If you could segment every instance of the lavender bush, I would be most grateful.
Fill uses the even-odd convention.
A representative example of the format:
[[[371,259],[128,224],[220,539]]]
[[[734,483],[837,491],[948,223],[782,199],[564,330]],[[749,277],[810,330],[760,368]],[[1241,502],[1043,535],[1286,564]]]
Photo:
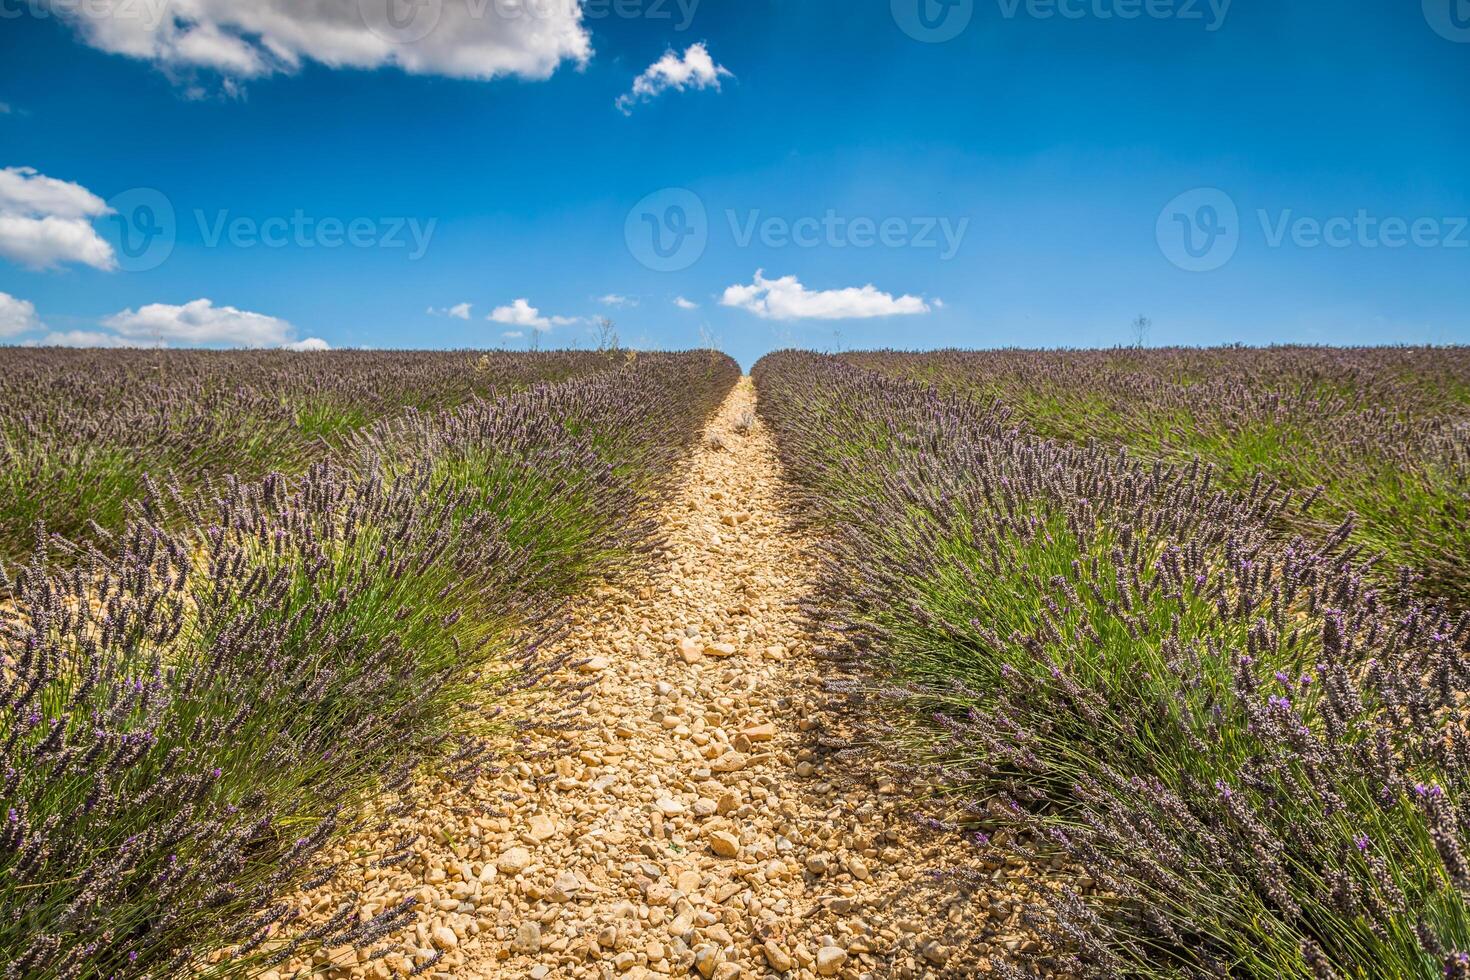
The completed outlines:
[[[1420,576],[1419,591],[1466,608],[1470,598],[1470,348],[1234,348],[1101,351],[877,352],[846,355],[850,362],[894,376],[926,381],[943,390],[1004,402],[1036,434],[1068,440],[1126,446],[1148,457],[1182,464],[1197,459],[1209,464],[1224,484],[1245,491],[1260,477],[1319,497],[1314,508],[1288,510],[1285,532],[1323,535],[1353,515],[1352,541],[1383,557],[1390,577],[1406,566]]]
[[[762,412],[777,433],[783,460],[824,543],[822,590],[810,609],[814,626],[837,638],[834,652],[858,658],[872,670],[873,735],[907,751],[968,810],[972,829],[998,830],[1074,867],[1073,887],[1034,915],[1053,940],[1032,966],[1070,976],[1458,977],[1470,948],[1470,811],[1463,800],[1470,774],[1464,707],[1470,620],[1421,603],[1407,586],[1380,586],[1347,522],[1320,536],[1283,537],[1278,531],[1304,503],[1301,495],[1258,482],[1239,491],[1218,485],[1209,467],[1139,460],[1117,449],[1052,442],[1029,435],[1000,406],[878,375],[816,354],[781,353],[756,365]]]
[[[400,906],[361,922],[348,896],[338,917],[307,931],[276,898],[305,879],[324,843],[354,819],[367,796],[403,790],[414,765],[431,758],[454,770],[477,765],[484,748],[449,738],[450,711],[538,683],[550,669],[521,638],[588,576],[615,572],[650,543],[646,507],[670,487],[677,460],[739,373],[728,357],[698,353],[645,356],[615,369],[431,416],[416,414],[376,424],[297,478],[221,481],[210,496],[167,487],[156,491],[109,552],[87,547],[63,570],[37,556],[9,585],[0,644],[0,952],[8,976],[32,978],[235,974],[331,945],[370,947],[412,911]]]
[[[255,479],[272,472],[297,473],[371,423],[409,409],[436,413],[475,398],[488,399],[537,383],[584,376],[613,366],[620,355],[607,353],[405,352],[334,351],[303,354],[279,351],[95,351],[7,348],[0,351],[0,561],[22,561],[36,544],[38,527],[72,540],[101,540],[124,527],[129,502],[145,495],[148,476],[195,490],[228,474]]]

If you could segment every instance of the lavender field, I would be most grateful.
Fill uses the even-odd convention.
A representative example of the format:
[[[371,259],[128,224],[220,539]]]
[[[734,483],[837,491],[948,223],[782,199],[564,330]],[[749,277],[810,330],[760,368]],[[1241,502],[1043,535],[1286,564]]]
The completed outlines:
[[[1470,537],[1470,359],[1463,348],[770,353],[746,377],[715,351],[491,353],[68,351],[0,350],[0,959],[8,977],[496,978],[505,977],[1059,977],[1470,978]]]
[[[1223,349],[1207,351],[771,354],[755,368],[764,413],[824,556],[820,594],[808,607],[812,628],[867,678],[845,689],[871,720],[867,736],[913,764],[915,784],[938,784],[981,850],[1069,869],[1029,918],[1046,942],[999,972],[1009,976],[1461,977],[1470,969],[1469,746],[1464,699],[1470,631],[1465,599],[1469,366],[1463,350]]]
[[[412,900],[364,916],[350,895],[327,923],[307,928],[279,900],[290,888],[330,881],[321,850],[362,819],[364,802],[403,792],[420,765],[467,773],[491,763],[483,744],[448,724],[472,699],[487,734],[511,723],[496,720],[498,701],[543,683],[558,664],[539,659],[537,638],[579,587],[633,564],[652,539],[646,509],[670,491],[674,465],[739,374],[732,360],[707,352],[684,354],[82,354],[5,351],[7,545],[18,549],[22,518],[42,514],[37,551],[7,568],[0,618],[0,947],[9,977],[248,975],[322,948],[372,946],[412,913]]]
[[[532,355],[497,352],[406,352],[334,351],[303,359],[282,351],[130,350],[48,349],[6,349],[0,364],[0,561],[21,561],[50,533],[73,542],[123,528],[128,502],[144,496],[150,485],[197,491],[214,478],[257,479],[271,472],[298,473],[374,422],[407,411],[438,413],[473,399],[485,400],[538,383],[585,376],[610,366],[608,357],[590,351]]]
[[[1280,516],[1284,531],[1322,534],[1351,517],[1350,542],[1362,545],[1390,577],[1409,569],[1418,592],[1464,605],[1470,596],[1470,348],[1231,348],[1039,352],[1015,351],[851,354],[844,359],[893,377],[907,378],[1001,405],[1014,421],[1037,435],[1080,443],[1127,447],[1145,459],[1204,464],[1222,485],[1237,491],[1259,492],[1261,480],[1291,495]]]

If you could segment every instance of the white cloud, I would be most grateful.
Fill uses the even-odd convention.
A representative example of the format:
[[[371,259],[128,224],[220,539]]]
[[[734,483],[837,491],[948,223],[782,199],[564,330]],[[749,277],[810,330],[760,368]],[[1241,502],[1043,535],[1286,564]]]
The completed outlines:
[[[5,292],[0,292],[0,338],[14,336],[32,330],[44,329],[44,325],[37,316],[34,305],[28,301],[19,299]]]
[[[517,298],[511,305],[496,307],[486,319],[494,322],[511,326],[528,327],[540,331],[548,331],[555,325],[567,325],[579,322],[580,318],[560,316],[543,316],[537,308],[530,305],[526,298]]]
[[[693,310],[699,308],[699,304],[689,300],[682,296],[678,296],[673,299],[673,304],[680,309],[685,310]]]
[[[393,65],[409,73],[479,79],[510,75],[536,79],[548,78],[565,59],[584,65],[592,55],[590,37],[582,22],[583,11],[578,0],[538,0],[514,5],[496,0],[310,0],[93,0],[84,4],[65,4],[64,14],[87,44],[105,51],[150,61],[173,73],[206,68],[237,79],[297,71],[307,59],[334,68],[374,69]]]
[[[639,101],[648,102],[670,89],[681,91],[691,88],[698,90],[712,88],[719,92],[721,77],[733,77],[732,73],[722,66],[715,64],[704,43],[697,43],[690,46],[681,58],[671,49],[635,79],[631,91],[619,97],[616,102],[617,108],[626,115],[631,115],[632,109]]]
[[[430,306],[427,310],[428,315],[445,316],[465,320],[469,320],[471,316],[472,303],[462,302],[451,307],[445,308],[437,308]]]
[[[508,331],[502,332],[501,337],[504,339],[517,339],[524,338],[525,334],[523,331],[516,330],[514,331]]]
[[[284,349],[297,352],[307,352],[326,351],[332,349],[324,339],[312,337],[300,341],[284,344]]]
[[[8,167],[0,171],[0,209],[8,213],[47,215],[63,218],[95,217],[110,213],[106,202],[79,184],[49,177],[29,167]]]
[[[215,307],[210,299],[198,299],[182,305],[151,304],[135,310],[129,309],[106,318],[100,322],[125,338],[146,341],[174,341],[188,345],[218,345],[252,347],[277,347],[291,342],[295,329],[285,320],[228,306]]]
[[[29,167],[7,167],[0,171],[0,255],[33,268],[46,269],[69,261],[104,270],[116,269],[116,260],[112,247],[99,236],[91,224],[92,219],[112,213],[105,201],[79,184],[48,177]]]
[[[721,300],[722,305],[746,310],[763,318],[777,320],[820,319],[853,319],[931,313],[931,306],[921,298],[913,295],[894,296],[879,290],[871,284],[834,290],[810,291],[792,275],[773,280],[764,278],[763,271],[757,270],[752,285],[732,285],[726,289]]]
[[[614,293],[610,293],[599,298],[599,302],[605,306],[614,307],[637,307],[641,301],[638,298],[625,296]]]
[[[152,346],[143,342],[122,337],[115,334],[91,331],[74,330],[70,331],[48,333],[38,341],[26,344],[29,346],[118,348]]]

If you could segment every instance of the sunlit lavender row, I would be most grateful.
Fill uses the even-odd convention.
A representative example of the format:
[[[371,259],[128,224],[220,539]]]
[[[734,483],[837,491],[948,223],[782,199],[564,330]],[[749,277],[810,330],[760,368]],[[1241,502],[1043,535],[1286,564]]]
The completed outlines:
[[[364,802],[411,807],[409,775],[426,760],[453,772],[493,769],[497,758],[452,731],[514,729],[494,712],[505,694],[538,688],[557,665],[537,654],[542,627],[579,585],[625,567],[651,543],[648,507],[668,492],[677,461],[739,374],[732,360],[705,353],[627,356],[593,374],[435,413],[394,416],[367,427],[293,477],[217,481],[207,494],[167,484],[106,546],[88,547],[61,568],[38,560],[8,583],[0,631],[0,953],[10,976],[33,978],[237,974],[329,946],[370,949],[413,914],[409,904],[361,917],[347,895],[340,914],[307,930],[280,897],[290,888],[318,884],[333,872],[313,862],[330,839],[360,819]],[[561,355],[549,362],[556,372],[586,374],[587,358]],[[576,696],[565,691],[540,722],[576,708]],[[428,375],[457,371],[452,361],[426,357]],[[471,704],[484,715],[475,725],[449,719]],[[244,360],[266,371],[272,358]]]
[[[0,561],[15,562],[27,556],[37,541],[38,527],[69,539],[94,538],[122,529],[128,502],[144,494],[149,477],[195,488],[230,474],[256,479],[274,471],[296,473],[364,426],[407,410],[438,412],[474,398],[491,398],[532,384],[583,376],[610,366],[612,355],[595,352],[516,353],[467,351],[439,352],[336,351],[301,354],[278,351],[90,350],[8,348],[0,352]]]
[[[1146,457],[1181,463],[1199,458],[1226,485],[1245,492],[1259,479],[1273,481],[1314,506],[1287,509],[1284,530],[1323,533],[1355,514],[1352,540],[1379,558],[1389,578],[1404,566],[1415,570],[1423,594],[1447,599],[1460,608],[1470,607],[1470,348],[1230,348],[1206,349],[1119,349],[1104,351],[949,351],[921,354],[882,352],[846,355],[850,363],[1001,403],[1033,432],[1055,438],[1128,447]]]
[[[1044,866],[1059,857],[1063,869],[1051,900],[1032,914],[1049,940],[1030,954],[1029,970],[1061,976],[1464,977],[1470,958],[1470,755],[1463,695],[1470,677],[1470,618],[1425,604],[1366,565],[1362,524],[1321,529],[1297,521],[1305,497],[1262,481],[1218,480],[1206,464],[1141,458],[1113,445],[1042,440],[1003,405],[865,371],[854,360],[967,384],[992,355],[834,357],[788,352],[768,356],[755,367],[762,408],[822,549],[823,584],[809,605],[812,627],[869,678],[849,691],[869,714],[868,736],[948,791],[981,855],[1003,848]],[[1207,355],[1243,365],[1228,382],[1200,382],[1200,405],[1233,391],[1223,418],[1308,417],[1287,398],[1248,392],[1253,369],[1267,390],[1328,353],[1260,351]],[[1411,410],[1452,416],[1466,389],[1460,354],[1427,372],[1444,382],[1375,424],[1347,412],[1322,420],[1316,433],[1426,432]],[[1061,371],[1065,356],[993,355],[1024,378],[1043,377],[1061,415],[1092,397],[1092,371]],[[1348,352],[1341,361],[1375,392],[1394,390],[1393,365],[1428,361],[1405,352]],[[1174,412],[1153,427],[1161,439],[1186,430],[1183,397],[1142,379],[1143,403]],[[1399,554],[1450,554],[1441,524],[1412,524],[1426,540],[1406,543]],[[1410,440],[1381,443],[1385,457],[1404,463],[1432,450]],[[1152,370],[1191,361],[1178,353],[1139,356]],[[1019,381],[996,381],[995,395],[1027,390]],[[1101,365],[1134,355],[1096,355],[1079,360]]]

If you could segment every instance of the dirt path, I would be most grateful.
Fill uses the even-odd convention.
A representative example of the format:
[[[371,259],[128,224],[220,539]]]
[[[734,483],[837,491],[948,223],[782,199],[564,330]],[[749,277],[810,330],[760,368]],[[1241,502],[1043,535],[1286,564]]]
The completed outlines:
[[[988,970],[973,949],[958,954],[939,936],[958,932],[1007,944],[1016,909],[1005,899],[928,904],[918,916],[909,911],[928,876],[966,858],[957,845],[940,846],[919,830],[887,787],[831,782],[815,738],[827,721],[815,663],[804,648],[795,607],[808,585],[811,568],[784,518],[779,469],[770,435],[753,419],[754,393],[748,378],[733,391],[689,465],[683,489],[663,515],[668,543],[647,573],[594,595],[566,639],[595,685],[573,753],[555,751],[560,733],[534,733],[531,759],[413,816],[426,839],[409,864],[363,871],[363,891],[381,905],[417,893],[425,909],[414,926],[386,940],[393,951],[340,973],[388,977],[422,966],[424,976],[478,978],[702,976],[719,980],[766,975],[860,977],[974,976]],[[371,855],[359,848],[352,859],[367,868]]]

